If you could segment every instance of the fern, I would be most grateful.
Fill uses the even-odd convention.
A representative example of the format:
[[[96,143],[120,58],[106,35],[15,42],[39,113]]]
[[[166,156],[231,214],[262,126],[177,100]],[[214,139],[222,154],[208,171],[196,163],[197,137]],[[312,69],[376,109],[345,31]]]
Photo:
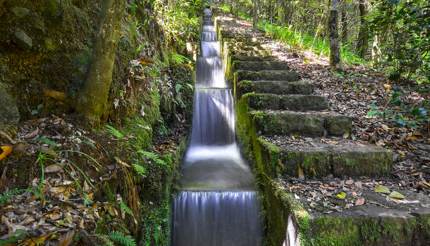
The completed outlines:
[[[113,136],[118,139],[122,139],[126,136],[124,134],[117,129],[110,125],[106,125],[106,129],[108,132],[109,133]]]
[[[124,213],[129,215],[133,217],[134,217],[134,215],[132,211],[127,205],[127,204],[122,201],[120,201],[119,206],[120,206],[120,210]]]
[[[170,61],[174,64],[180,65],[183,64],[187,63],[191,60],[185,56],[182,55],[175,52],[172,52],[170,55]]]
[[[145,167],[138,164],[134,164],[132,165],[136,173],[142,176],[145,176],[146,175],[146,171],[147,171]]]
[[[0,193],[0,206],[2,206],[6,204],[12,197],[23,193],[27,190],[25,189],[12,189],[3,193]]]
[[[110,241],[111,240],[117,244],[118,244],[122,246],[136,246],[136,243],[134,238],[133,238],[129,235],[124,235],[123,233],[116,231],[114,231],[109,234]]]
[[[155,153],[141,150],[139,150],[138,153],[142,155],[145,158],[151,161],[154,161],[157,165],[162,166],[166,166],[166,162],[162,159]]]

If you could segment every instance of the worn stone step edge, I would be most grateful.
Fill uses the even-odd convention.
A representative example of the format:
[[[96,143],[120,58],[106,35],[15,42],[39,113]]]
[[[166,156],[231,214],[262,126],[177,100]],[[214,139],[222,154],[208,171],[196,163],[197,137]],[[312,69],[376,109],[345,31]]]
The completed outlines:
[[[302,80],[290,82],[288,81],[257,81],[243,80],[238,82],[235,86],[238,96],[241,96],[247,93],[252,92],[259,93],[284,94],[297,94],[308,95],[313,93],[313,83],[309,80]]]
[[[349,136],[352,130],[352,118],[331,112],[301,112],[281,110],[255,110],[250,112],[251,115],[259,132],[264,135],[282,135],[299,134],[305,136]]]
[[[234,80],[237,81],[246,80],[257,81],[262,80],[283,81],[296,81],[300,80],[300,76],[297,72],[288,70],[270,70],[252,71],[242,70],[238,70],[234,72]]]
[[[328,101],[325,97],[316,95],[299,95],[295,94],[287,95],[281,95],[265,93],[253,93],[249,95],[249,105],[251,109],[258,110],[270,109],[273,110],[281,110],[304,111],[314,111],[325,110],[329,108]]]
[[[258,138],[259,143],[267,156],[273,157],[279,165],[275,171],[278,175],[288,175],[298,177],[302,175],[307,178],[320,178],[332,175],[339,177],[354,177],[365,176],[372,177],[389,175],[393,164],[393,152],[375,145],[364,144],[342,139],[339,144],[324,144],[312,142],[313,146],[300,146],[293,145],[286,147],[280,147],[273,143],[262,138]]]
[[[353,214],[347,215],[343,213],[339,213],[315,216],[309,213],[303,207],[301,203],[279,183],[272,180],[266,182],[266,190],[269,194],[263,201],[268,222],[267,226],[269,245],[281,245],[286,238],[288,231],[297,233],[289,233],[290,240],[302,245],[327,246],[325,245],[348,246],[353,246],[370,245],[374,246],[385,245],[411,245],[422,246],[427,245],[430,239],[430,214],[425,212],[421,213],[409,213],[405,211],[401,211],[381,208],[377,215]]]
[[[234,70],[248,70],[252,71],[269,70],[288,70],[289,68],[288,64],[286,62],[278,61],[233,61],[233,65],[232,66]]]

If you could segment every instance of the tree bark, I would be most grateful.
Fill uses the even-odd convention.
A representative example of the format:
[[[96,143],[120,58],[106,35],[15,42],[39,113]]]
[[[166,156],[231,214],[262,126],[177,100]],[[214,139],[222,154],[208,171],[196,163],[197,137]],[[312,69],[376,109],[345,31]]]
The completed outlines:
[[[257,28],[258,24],[259,6],[259,0],[253,0],[253,27],[256,28]]]
[[[343,44],[346,44],[348,40],[348,26],[347,9],[347,4],[345,0],[342,1],[341,18],[342,27],[341,34],[341,39]]]
[[[330,66],[335,69],[339,68],[340,62],[340,49],[339,44],[338,23],[338,0],[331,0],[330,9],[328,28],[329,28],[330,50]]]
[[[94,48],[92,56],[92,60],[88,74],[83,88],[80,93],[78,100],[76,109],[86,120],[91,125],[98,125],[102,116],[106,113],[109,92],[111,87],[113,70],[117,44],[120,36],[121,19],[125,12],[125,1],[121,0],[103,0],[98,33],[96,35]]]
[[[368,33],[368,29],[367,24],[365,18],[367,14],[367,9],[366,0],[359,0],[359,4],[360,22],[360,26],[358,38],[357,43],[357,53],[358,53],[360,57],[364,58],[367,52],[368,48],[368,38],[369,40]]]

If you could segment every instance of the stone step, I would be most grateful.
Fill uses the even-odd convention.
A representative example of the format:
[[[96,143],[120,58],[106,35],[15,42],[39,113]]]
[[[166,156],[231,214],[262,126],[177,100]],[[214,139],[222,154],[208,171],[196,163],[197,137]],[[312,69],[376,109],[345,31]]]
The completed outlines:
[[[337,202],[337,210],[324,208],[322,201],[315,202],[315,200],[292,188],[296,183],[287,183],[271,180],[265,186],[266,193],[263,202],[263,207],[266,212],[268,245],[281,245],[286,241],[291,243],[285,245],[305,245],[326,246],[330,245],[341,246],[389,246],[393,245],[400,246],[426,246],[430,241],[430,200],[428,196],[424,196],[412,191],[404,190],[400,191],[406,196],[406,201],[417,201],[417,203],[400,203],[390,199],[385,195],[373,192],[363,191],[360,195],[365,201],[364,205],[353,205],[347,208],[347,200],[356,201],[349,194],[345,200],[337,199],[335,194],[324,198]],[[308,193],[319,193],[320,188],[316,185],[315,190],[308,190]],[[329,182],[320,185],[329,186]]]
[[[253,92],[260,93],[285,94],[298,94],[307,95],[313,93],[313,83],[309,80],[302,80],[293,82],[285,81],[255,81],[243,80],[239,81],[236,87],[238,95],[242,95],[246,93]]]
[[[286,111],[272,110],[266,110],[264,111],[251,111],[250,114],[254,121],[258,131],[265,135],[271,136],[274,135],[284,135],[297,134],[307,136],[350,136],[352,125],[352,118],[331,112],[313,112],[315,111],[307,112]]]
[[[262,93],[258,93],[256,94],[250,94],[248,99],[249,107],[256,110],[262,110],[266,109],[277,110],[307,111],[316,111],[328,109],[328,102],[326,98],[322,96],[312,95],[281,95]]]
[[[288,70],[289,68],[288,64],[286,62],[278,61],[234,61],[232,66],[234,70],[249,70],[253,71],[270,70]]]
[[[232,55],[231,58],[232,61],[272,61],[276,59],[275,57],[271,56],[261,56],[243,55]]]
[[[300,75],[296,72],[287,70],[268,70],[254,71],[238,70],[234,73],[234,77],[235,81],[247,80],[256,81],[262,80],[283,81],[297,81],[300,79]]]
[[[266,156],[275,160],[279,164],[277,172],[278,175],[287,175],[295,177],[302,176],[306,178],[320,178],[332,175],[336,177],[354,177],[365,176],[372,177],[385,176],[389,174],[393,164],[393,155],[391,151],[378,146],[351,140],[339,138],[325,138],[321,139],[303,138],[295,138],[287,136],[274,136],[272,137],[260,137],[259,141]]]

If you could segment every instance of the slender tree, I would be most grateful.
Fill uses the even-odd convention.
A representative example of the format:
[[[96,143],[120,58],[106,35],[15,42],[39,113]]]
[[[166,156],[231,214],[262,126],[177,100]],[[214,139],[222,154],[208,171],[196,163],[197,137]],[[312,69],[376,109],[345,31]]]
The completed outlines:
[[[342,44],[346,44],[348,40],[348,23],[347,8],[348,6],[346,0],[342,0],[341,13],[341,27],[342,25],[341,36]]]
[[[256,28],[257,28],[257,26],[259,18],[259,0],[253,0],[253,27]]]
[[[368,33],[368,28],[365,17],[366,17],[368,11],[367,8],[366,0],[359,0],[359,5],[360,25],[357,43],[357,47],[356,47],[358,55],[364,58],[367,52],[368,48],[368,38],[369,40]]]
[[[339,67],[340,63],[340,49],[339,44],[338,23],[338,0],[331,0],[330,3],[330,9],[328,27],[329,31],[330,47],[330,65],[331,67],[336,69]]]
[[[125,12],[125,1],[121,0],[104,0],[102,6],[99,25],[99,29],[96,35],[94,48],[92,56],[92,60],[86,81],[78,99],[77,106],[78,111],[87,121],[90,125],[98,125],[103,114],[105,114],[107,109],[108,97],[112,81],[112,77],[115,57],[117,44],[120,36],[121,19]]]

